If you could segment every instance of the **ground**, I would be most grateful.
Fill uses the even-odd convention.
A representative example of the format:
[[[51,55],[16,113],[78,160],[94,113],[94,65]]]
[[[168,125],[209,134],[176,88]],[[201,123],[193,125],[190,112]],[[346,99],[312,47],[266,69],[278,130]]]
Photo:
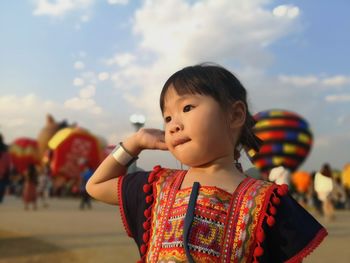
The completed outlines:
[[[51,199],[49,208],[45,209],[40,207],[37,211],[25,211],[21,200],[11,196],[6,196],[3,204],[0,205],[0,263],[42,263],[46,262],[55,263],[84,263],[94,262],[104,263],[127,262],[136,262],[139,258],[138,253],[132,239],[126,235],[121,221],[118,207],[107,205],[93,201],[93,210],[79,210],[79,199]],[[341,263],[350,262],[350,250],[348,246],[350,242],[350,211],[337,211],[335,220],[327,223],[321,218],[316,218],[329,230],[329,235],[323,243],[303,263],[324,263],[328,262]]]

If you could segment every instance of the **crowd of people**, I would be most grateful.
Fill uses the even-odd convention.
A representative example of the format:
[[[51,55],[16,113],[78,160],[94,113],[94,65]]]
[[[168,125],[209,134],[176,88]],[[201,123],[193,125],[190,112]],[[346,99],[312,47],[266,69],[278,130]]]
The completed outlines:
[[[317,171],[308,172],[304,171],[297,171],[293,173],[281,166],[271,169],[268,179],[278,184],[288,184],[291,193],[298,202],[304,207],[313,210],[328,221],[335,219],[334,212],[335,209],[350,209],[350,189],[345,180],[347,176],[349,165],[345,165],[342,172],[332,169],[329,163],[324,163],[321,168]]]
[[[93,172],[92,168],[85,161],[82,168],[82,173],[74,180],[68,180],[59,187],[54,187],[54,179],[51,175],[49,165],[40,166],[36,164],[31,163],[24,172],[17,171],[11,163],[11,160],[7,145],[4,143],[2,135],[0,133],[0,205],[4,200],[5,195],[12,195],[22,199],[25,210],[36,210],[40,207],[44,208],[48,208],[49,204],[49,198],[54,197],[64,197],[68,196],[81,198],[80,209],[91,208],[91,203],[90,196],[86,193],[85,186],[87,181]]]

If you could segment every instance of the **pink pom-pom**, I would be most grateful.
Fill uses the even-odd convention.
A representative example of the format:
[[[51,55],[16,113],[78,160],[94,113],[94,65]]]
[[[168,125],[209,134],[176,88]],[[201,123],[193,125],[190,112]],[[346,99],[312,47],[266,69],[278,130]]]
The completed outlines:
[[[286,184],[282,184],[284,185],[279,186],[277,190],[278,195],[283,196],[287,194],[288,192],[288,185]]]
[[[275,218],[273,216],[269,216],[267,219],[267,223],[271,228],[275,223]]]
[[[149,238],[149,233],[147,232],[146,231],[143,235],[143,240],[146,244],[148,242]]]
[[[254,251],[254,255],[255,257],[259,257],[263,255],[264,253],[264,251],[262,247],[259,246],[255,248]]]
[[[148,204],[153,202],[153,196],[152,195],[148,195],[147,197],[146,195],[146,203],[148,203]]]
[[[272,205],[269,209],[270,214],[275,215],[277,214],[277,209],[273,206]]]
[[[153,171],[158,172],[161,168],[161,166],[159,165],[157,165],[153,167]]]
[[[144,230],[149,230],[150,228],[150,222],[147,221],[143,223],[143,226]]]
[[[143,187],[144,194],[145,193],[149,193],[151,190],[151,185],[147,184],[146,183]]]
[[[277,197],[273,197],[272,199],[272,203],[275,205],[279,205],[280,203],[280,199]]]
[[[259,232],[258,232],[256,237],[257,237],[258,242],[262,243],[265,239],[265,234],[263,230],[259,230]]]
[[[147,245],[143,244],[142,244],[140,249],[141,253],[141,254],[145,254],[147,250]]]
[[[155,174],[152,172],[151,172],[148,178],[148,183],[150,184],[154,182],[155,178]]]
[[[146,218],[150,217],[151,213],[150,209],[145,209],[144,211],[144,215]]]

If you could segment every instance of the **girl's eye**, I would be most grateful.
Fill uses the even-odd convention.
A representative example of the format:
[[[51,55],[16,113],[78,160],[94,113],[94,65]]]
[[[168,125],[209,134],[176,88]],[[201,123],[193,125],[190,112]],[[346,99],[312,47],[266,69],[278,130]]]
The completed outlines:
[[[193,107],[192,105],[187,105],[183,108],[183,112],[187,112],[191,110]]]
[[[169,123],[171,121],[171,117],[169,116],[168,116],[164,118],[165,123]]]

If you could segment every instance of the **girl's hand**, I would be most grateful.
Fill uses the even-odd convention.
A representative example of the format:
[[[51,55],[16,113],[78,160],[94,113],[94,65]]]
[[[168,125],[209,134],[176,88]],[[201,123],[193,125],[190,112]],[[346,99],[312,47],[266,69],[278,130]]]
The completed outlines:
[[[126,173],[127,167],[123,166],[116,161],[112,155],[108,155],[89,180],[86,186],[88,193],[94,198],[110,204],[118,204],[118,198],[116,189],[118,188],[118,177]],[[164,141],[165,138],[164,131],[157,129],[141,129],[123,141],[123,145],[127,150],[131,154],[136,157],[143,149],[151,149],[168,150],[168,149]]]
[[[158,129],[146,128],[141,128],[138,132],[134,134],[123,142],[124,147],[134,156],[137,156],[143,150],[147,149],[168,150],[168,148],[165,143],[165,136],[164,131]]]

